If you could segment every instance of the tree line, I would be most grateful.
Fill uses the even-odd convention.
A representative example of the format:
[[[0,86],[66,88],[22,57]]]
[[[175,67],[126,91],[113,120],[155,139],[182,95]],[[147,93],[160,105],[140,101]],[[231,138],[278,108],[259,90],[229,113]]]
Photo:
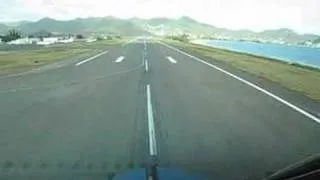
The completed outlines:
[[[20,32],[16,30],[9,30],[7,34],[3,36],[0,36],[0,39],[4,42],[8,42],[21,38],[21,36],[22,36]]]

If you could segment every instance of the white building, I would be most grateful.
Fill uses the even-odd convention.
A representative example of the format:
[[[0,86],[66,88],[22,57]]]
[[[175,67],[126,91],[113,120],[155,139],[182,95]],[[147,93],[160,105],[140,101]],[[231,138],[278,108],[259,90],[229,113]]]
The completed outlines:
[[[74,38],[73,37],[69,37],[71,38],[58,40],[59,43],[70,43],[74,42]]]
[[[320,43],[316,44],[315,43],[314,47],[319,48],[320,48]]]
[[[22,44],[31,44],[44,45],[48,45],[58,43],[70,43],[74,42],[74,38],[72,37],[68,38],[54,37],[46,37],[48,38],[43,38],[42,40],[39,38],[22,38],[12,41],[8,42],[7,44],[21,45]]]
[[[11,45],[15,44],[13,45],[27,44],[31,44],[31,42],[29,38],[19,38],[21,39],[17,39],[9,42],[6,44],[13,44]]]
[[[9,42],[7,44],[17,45],[26,44],[35,44],[41,40],[38,38],[19,38],[21,39],[17,39]]]
[[[43,40],[36,43],[39,45],[48,45],[56,43],[60,40],[59,39],[58,37],[50,37],[46,38],[43,38]]]

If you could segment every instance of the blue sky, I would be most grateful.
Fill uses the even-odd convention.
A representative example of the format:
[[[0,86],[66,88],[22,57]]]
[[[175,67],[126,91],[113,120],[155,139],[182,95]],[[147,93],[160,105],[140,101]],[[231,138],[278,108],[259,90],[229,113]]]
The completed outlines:
[[[256,31],[261,31],[266,29],[285,28],[289,28],[301,33],[313,33],[320,34],[320,0],[194,0],[101,0],[0,0],[0,21],[35,20],[45,17],[51,17],[57,19],[72,19],[78,17],[99,17],[111,15],[122,18],[139,17],[143,18],[162,17],[178,18],[185,15],[195,19],[215,26],[233,29],[248,29]]]

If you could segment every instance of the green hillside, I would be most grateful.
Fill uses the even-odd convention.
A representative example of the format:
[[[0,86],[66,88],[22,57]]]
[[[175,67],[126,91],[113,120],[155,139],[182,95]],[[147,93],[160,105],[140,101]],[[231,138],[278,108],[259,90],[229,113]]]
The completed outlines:
[[[23,24],[17,28],[25,33],[31,33],[36,32],[42,30],[53,32],[62,33],[90,33],[94,32],[99,33],[99,32],[108,33],[112,33],[124,35],[137,35],[148,34],[148,33],[134,24],[129,21],[116,18],[112,17],[107,17],[103,18],[87,18],[83,19],[79,18],[73,20],[65,21],[60,21],[48,18],[42,19],[36,22]]]

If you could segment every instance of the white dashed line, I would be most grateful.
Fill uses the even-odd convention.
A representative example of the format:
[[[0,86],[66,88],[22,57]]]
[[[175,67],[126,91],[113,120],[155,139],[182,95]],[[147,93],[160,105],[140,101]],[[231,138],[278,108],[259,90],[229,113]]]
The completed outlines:
[[[118,57],[115,61],[115,63],[119,63],[123,61],[124,57],[125,56],[122,56]]]
[[[149,139],[149,151],[151,156],[156,156],[157,154],[157,149],[155,133],[155,128],[154,124],[153,111],[152,107],[151,98],[150,86],[149,83],[146,87],[147,95],[147,109],[148,121]]]
[[[90,61],[94,59],[107,53],[109,51],[105,51],[105,52],[100,53],[92,57],[86,59],[77,63],[76,66],[78,66],[85,63]]]
[[[148,60],[145,60],[145,70],[147,73],[149,68],[148,65]]]
[[[178,62],[176,60],[169,56],[167,56],[167,58],[171,63],[176,64]]]

